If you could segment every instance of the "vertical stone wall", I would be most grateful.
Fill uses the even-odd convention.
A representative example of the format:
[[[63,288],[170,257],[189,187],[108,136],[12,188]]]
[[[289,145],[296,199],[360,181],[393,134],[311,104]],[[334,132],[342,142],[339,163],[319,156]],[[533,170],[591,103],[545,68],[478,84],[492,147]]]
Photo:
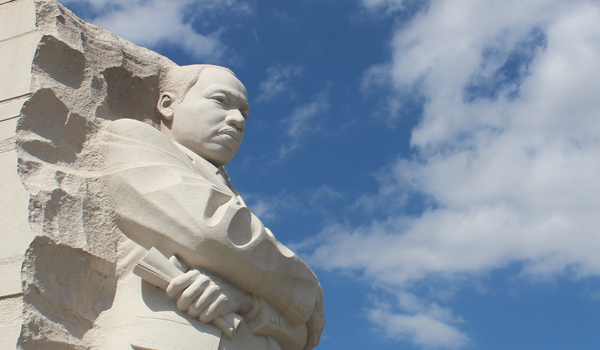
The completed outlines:
[[[32,61],[41,35],[36,26],[36,13],[34,0],[0,0],[0,207],[0,349],[14,349],[21,329],[23,304],[20,273],[24,254],[33,237],[28,220],[29,212],[28,208],[29,194],[22,184],[17,171],[17,154],[15,148],[15,130],[23,103],[30,97],[31,73]]]
[[[174,65],[170,60],[154,52],[137,46],[93,25],[84,22],[54,0],[0,0],[0,349],[102,348],[102,339],[95,339],[90,331],[94,327],[96,318],[111,305],[115,287],[114,257],[118,234],[111,225],[110,212],[103,201],[101,183],[94,180],[99,157],[94,142],[95,131],[104,120],[131,118],[155,125],[157,119],[155,109],[159,76],[164,69]],[[84,301],[96,300],[92,307]]]

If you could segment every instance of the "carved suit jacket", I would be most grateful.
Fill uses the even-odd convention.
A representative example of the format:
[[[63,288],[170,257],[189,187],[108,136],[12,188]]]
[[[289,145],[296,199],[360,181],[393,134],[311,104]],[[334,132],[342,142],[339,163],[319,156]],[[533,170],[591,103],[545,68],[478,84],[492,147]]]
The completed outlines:
[[[239,194],[231,184],[223,166],[218,168],[184,147],[171,142],[166,136],[151,126],[134,120],[122,119],[107,124],[103,139],[108,150],[104,166],[108,192],[113,202],[117,224],[126,236],[146,249],[157,247],[165,256],[176,255],[191,266],[206,269],[249,293],[262,298],[271,305],[293,326],[309,323],[309,334],[305,350],[317,345],[324,322],[322,306],[322,291],[317,278],[307,265],[291,251],[279,242],[245,204]]]

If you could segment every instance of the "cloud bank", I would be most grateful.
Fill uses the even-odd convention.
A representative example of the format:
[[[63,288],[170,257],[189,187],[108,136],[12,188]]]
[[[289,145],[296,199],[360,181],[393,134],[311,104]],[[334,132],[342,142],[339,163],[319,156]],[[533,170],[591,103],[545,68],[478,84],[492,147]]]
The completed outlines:
[[[466,279],[475,280],[489,272],[516,263],[521,267],[519,278],[535,278],[569,274],[573,278],[600,275],[600,214],[600,97],[600,5],[597,1],[537,0],[521,1],[433,0],[407,23],[394,29],[391,60],[372,67],[365,73],[364,85],[388,89],[389,118],[402,118],[402,101],[416,93],[423,97],[424,105],[420,123],[412,132],[411,145],[415,152],[411,159],[399,158],[382,169],[380,192],[367,199],[371,209],[387,213],[386,217],[363,226],[333,225],[324,230],[310,262],[323,268],[361,271],[368,280],[384,289],[398,291],[413,304],[396,300],[394,305],[374,305],[368,316],[374,325],[393,338],[405,339],[424,348],[462,348],[470,343],[469,337],[461,331],[459,319],[448,310],[440,313],[434,298],[417,296],[412,289],[415,283],[442,282],[450,286]],[[412,197],[427,198],[429,205],[420,215],[403,216],[401,208],[390,208],[391,195],[404,199],[402,205],[410,205]],[[405,5],[399,0],[363,0],[364,7],[393,15]]]

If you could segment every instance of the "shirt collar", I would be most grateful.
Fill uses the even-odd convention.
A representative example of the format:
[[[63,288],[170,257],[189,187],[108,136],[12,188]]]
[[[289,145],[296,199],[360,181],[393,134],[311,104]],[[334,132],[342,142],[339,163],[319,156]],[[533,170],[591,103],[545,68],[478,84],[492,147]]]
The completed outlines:
[[[203,172],[207,172],[214,175],[218,176],[224,184],[230,187],[231,185],[229,177],[224,167],[222,166],[217,167],[213,164],[204,158],[200,156],[188,148],[175,141],[171,141]]]

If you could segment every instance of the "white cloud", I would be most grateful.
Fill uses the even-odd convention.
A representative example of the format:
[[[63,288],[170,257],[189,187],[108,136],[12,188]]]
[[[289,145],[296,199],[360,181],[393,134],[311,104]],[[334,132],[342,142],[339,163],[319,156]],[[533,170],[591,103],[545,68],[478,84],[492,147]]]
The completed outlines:
[[[416,151],[413,159],[399,159],[385,168],[380,193],[368,198],[369,205],[390,206],[389,193],[405,194],[410,199],[415,193],[431,199],[432,205],[420,215],[409,217],[395,209],[386,219],[359,227],[335,225],[325,230],[312,257],[313,262],[325,268],[358,270],[377,285],[409,291],[415,282],[442,281],[452,284],[467,277],[475,280],[490,271],[518,263],[522,266],[520,277],[543,277],[568,273],[574,278],[600,275],[600,234],[600,136],[600,65],[600,6],[597,1],[537,0],[523,1],[433,0],[425,12],[416,15],[409,24],[397,29],[392,43],[393,59],[373,68],[365,75],[365,87],[380,86],[390,88],[392,100],[402,100],[405,94],[416,89],[426,98],[421,123],[413,130],[411,144]],[[375,306],[370,319],[391,336],[407,339],[423,347],[459,347],[467,344],[466,337],[454,323],[442,319],[423,317],[422,311],[395,311]],[[400,5],[401,1],[365,1],[366,7]],[[467,90],[475,85],[474,95]]]
[[[410,1],[404,0],[362,0],[363,6],[371,10],[382,9],[386,10],[391,12],[396,10],[403,9],[405,4]]]
[[[267,101],[271,100],[285,92],[291,93],[291,89],[289,84],[289,80],[294,77],[302,75],[302,67],[293,65],[282,65],[278,64],[268,68],[267,71],[267,78],[259,84],[259,96],[257,97],[257,101]]]
[[[219,39],[220,33],[227,28],[227,23],[215,25],[205,33],[199,33],[192,25],[193,21],[197,19],[202,22],[207,22],[211,14],[227,11],[230,18],[232,14],[244,15],[250,12],[248,5],[232,0],[227,1],[207,0],[198,1],[188,0],[154,0],[146,1],[136,0],[132,1],[120,0],[69,0],[64,3],[81,3],[88,4],[93,11],[91,22],[120,36],[139,45],[152,48],[161,45],[171,45],[179,47],[189,54],[198,59],[213,60],[221,58],[227,48]]]
[[[282,145],[279,150],[279,159],[283,159],[287,155],[301,146],[309,135],[318,131],[320,123],[314,119],[329,109],[329,104],[326,92],[321,92],[311,101],[296,108],[290,116],[281,121],[285,128],[286,141]]]
[[[322,186],[316,189],[308,191],[309,198],[308,199],[308,203],[311,208],[314,208],[319,206],[326,202],[338,201],[344,198],[345,194],[331,187],[326,185],[322,185]]]
[[[419,346],[430,349],[447,348],[460,348],[469,344],[470,340],[454,326],[450,324],[458,321],[454,320],[447,320],[451,315],[447,309],[433,308],[427,312],[419,312],[411,315],[405,314],[398,314],[391,311],[391,307],[386,304],[381,304],[368,312],[368,319],[391,338],[407,340]],[[439,318],[446,319],[441,321]]]
[[[367,318],[381,331],[392,338],[410,341],[425,348],[435,349],[440,348],[459,348],[470,344],[471,340],[455,326],[465,321],[459,317],[454,317],[450,309],[440,306],[434,302],[428,303],[412,294],[405,291],[391,291],[397,300],[397,307],[404,312],[399,315],[388,302],[375,301],[375,308],[368,311]]]

